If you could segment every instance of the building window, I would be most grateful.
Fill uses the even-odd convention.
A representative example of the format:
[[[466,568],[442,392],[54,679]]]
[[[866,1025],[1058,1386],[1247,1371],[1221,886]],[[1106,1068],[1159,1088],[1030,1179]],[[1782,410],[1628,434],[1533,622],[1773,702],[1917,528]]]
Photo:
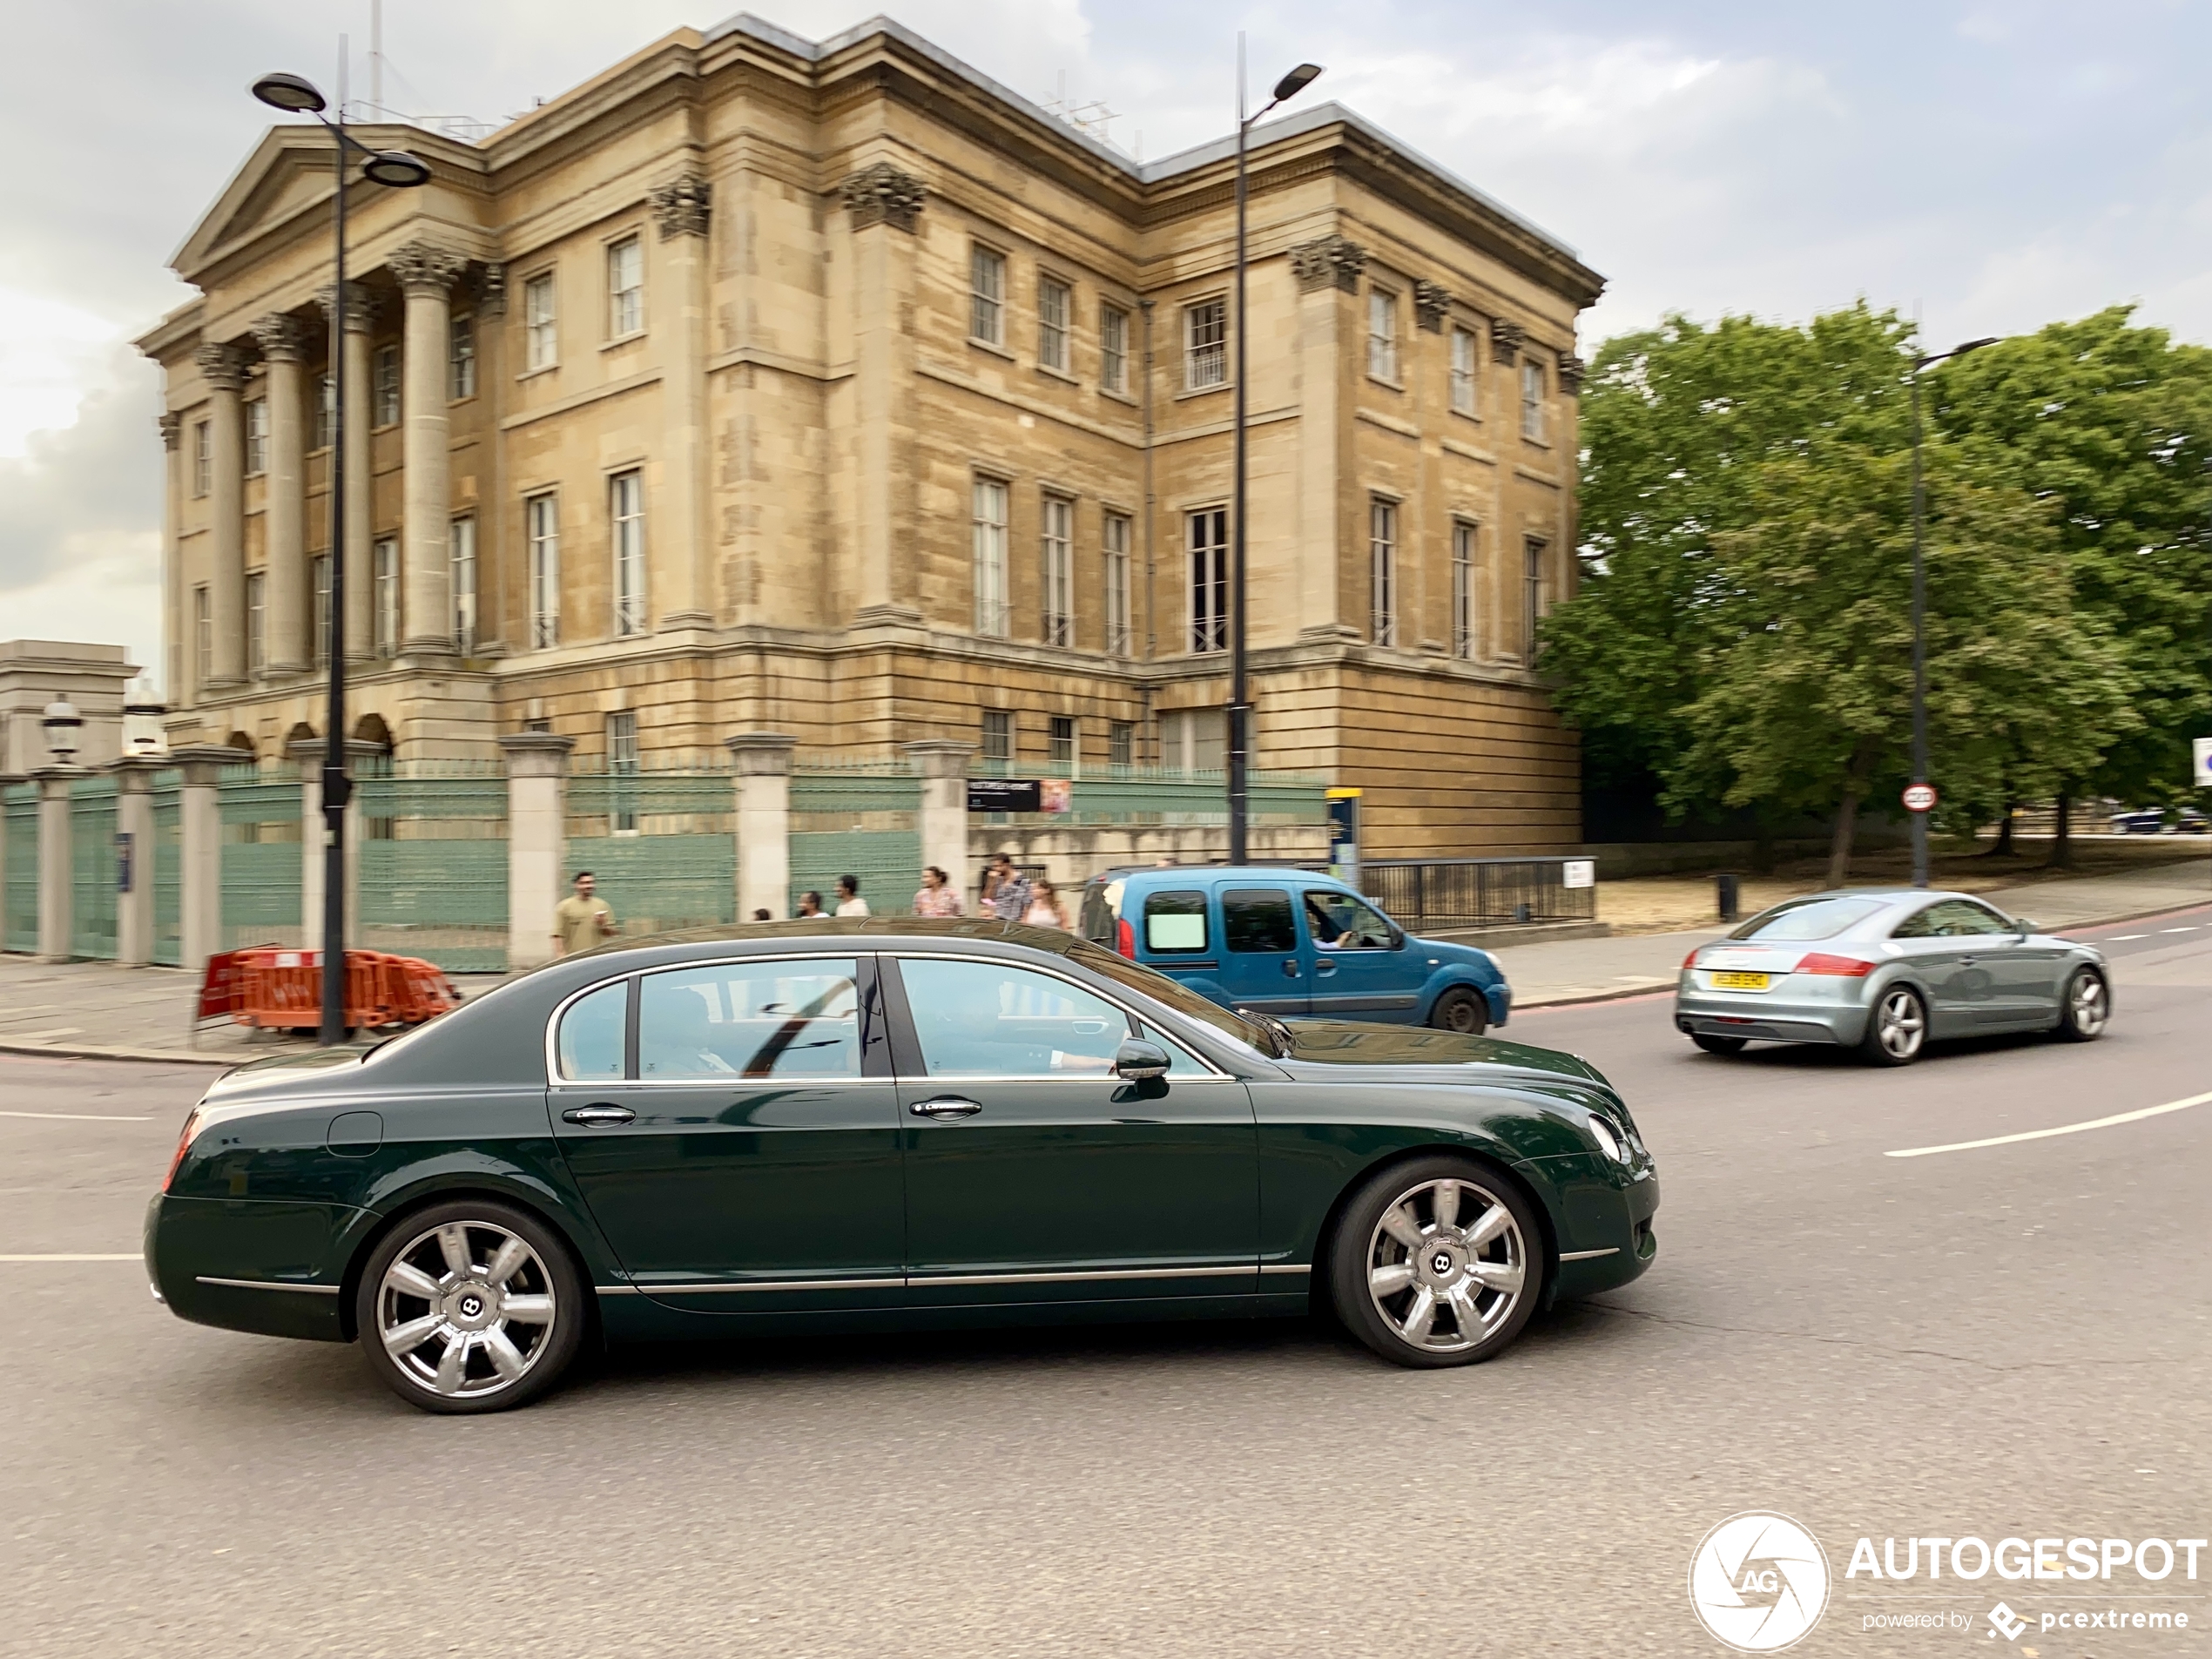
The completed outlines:
[[[1538,634],[1543,613],[1544,562],[1548,545],[1542,539],[1531,537],[1525,541],[1524,570],[1523,662],[1533,667],[1538,650]]]
[[[607,251],[610,339],[619,339],[638,332],[644,327],[642,239],[634,234],[611,245]]]
[[[212,483],[212,436],[210,421],[201,421],[193,424],[192,493],[195,497],[205,497],[210,493]]]
[[[610,711],[606,718],[606,738],[608,770],[611,779],[633,780],[640,768],[637,718],[633,711]],[[614,809],[610,827],[617,833],[635,834],[638,828],[635,783],[617,783],[614,793]]]
[[[398,423],[401,412],[401,391],[399,346],[388,344],[376,348],[372,360],[372,427],[381,428]]]
[[[1228,379],[1226,352],[1227,310],[1225,300],[1216,298],[1186,307],[1184,313],[1184,327],[1185,386],[1190,391],[1224,387]]]
[[[1065,373],[1070,368],[1069,329],[1073,295],[1068,284],[1057,279],[1040,276],[1038,290],[1038,356],[1041,366]]]
[[[642,475],[633,469],[616,475],[611,481],[610,509],[612,535],[614,614],[614,632],[618,636],[636,636],[645,632],[645,554]]]
[[[1217,773],[1223,769],[1226,757],[1226,711],[1215,707],[1167,711],[1160,716],[1159,732],[1163,768],[1184,773]]]
[[[1371,502],[1371,640],[1378,645],[1391,646],[1397,644],[1395,570],[1397,546],[1397,509],[1394,503],[1377,499]]]
[[[1135,723],[1128,721],[1109,722],[1108,753],[1109,765],[1124,767],[1135,765]]]
[[[193,644],[196,687],[205,688],[212,678],[212,631],[210,592],[208,586],[199,585],[192,589]]]
[[[1450,368],[1450,408],[1457,413],[1470,415],[1477,415],[1478,366],[1478,337],[1470,330],[1456,327],[1452,330]]]
[[[1010,606],[1008,601],[1007,547],[1008,490],[1001,481],[978,478],[973,487],[972,529],[976,632],[988,637],[1005,637],[1010,628]]]
[[[326,374],[317,378],[314,442],[316,448],[327,448],[334,441],[336,421],[336,386],[333,375]]]
[[[331,611],[331,560],[327,553],[313,556],[310,561],[310,577],[313,599],[312,635],[310,644],[311,658],[316,668],[327,665],[329,658],[328,637]]]
[[[1521,435],[1526,439],[1542,442],[1545,435],[1544,408],[1545,378],[1543,368],[1538,363],[1524,361],[1521,367]]]
[[[1010,762],[1014,758],[1014,716],[1009,711],[986,711],[981,713],[981,760],[1002,764]]]
[[[1370,287],[1368,313],[1367,371],[1371,377],[1395,383],[1399,377],[1397,311],[1397,295],[1386,289]]]
[[[528,371],[550,368],[557,361],[557,328],[553,273],[548,272],[531,278],[524,284],[525,361]]]
[[[1109,512],[1103,518],[1103,543],[1104,566],[1105,646],[1109,656],[1129,657],[1132,649],[1130,551],[1132,522],[1128,516]]]
[[[451,590],[454,610],[453,632],[457,650],[464,656],[473,653],[477,639],[477,570],[476,520],[469,516],[452,520],[449,535]]]
[[[1049,725],[1049,760],[1054,765],[1073,769],[1076,767],[1079,758],[1076,720],[1069,717],[1052,717]]]
[[[1228,556],[1228,509],[1220,507],[1189,514],[1186,523],[1190,570],[1190,609],[1189,650],[1194,652],[1218,651],[1227,649]]]
[[[245,579],[245,596],[247,665],[250,675],[257,679],[263,675],[266,664],[266,574],[258,571],[247,574]]]
[[[1005,259],[1000,253],[979,244],[971,247],[971,300],[970,337],[994,346],[1003,346],[1005,273]]]
[[[1475,566],[1477,526],[1460,521],[1453,525],[1452,556],[1452,655],[1470,661],[1476,658]]]
[[[476,391],[476,357],[475,322],[472,315],[461,315],[452,318],[449,327],[448,374],[448,395],[450,400],[458,401],[473,397]]]
[[[244,438],[244,471],[246,475],[257,475],[266,472],[269,428],[269,411],[266,398],[255,398],[244,403],[243,435]]]
[[[1073,644],[1072,503],[1063,498],[1047,496],[1042,502],[1042,537],[1043,604],[1042,637],[1047,644],[1067,646]]]
[[[1130,313],[1114,306],[1102,306],[1100,315],[1101,343],[1101,384],[1104,390],[1124,395],[1128,390],[1128,364]]]
[[[379,538],[373,545],[371,606],[374,654],[380,658],[390,658],[396,654],[401,621],[398,545],[394,537]]]
[[[529,497],[524,505],[528,548],[530,644],[532,649],[549,649],[558,644],[559,593],[559,534],[557,497],[550,492]]]

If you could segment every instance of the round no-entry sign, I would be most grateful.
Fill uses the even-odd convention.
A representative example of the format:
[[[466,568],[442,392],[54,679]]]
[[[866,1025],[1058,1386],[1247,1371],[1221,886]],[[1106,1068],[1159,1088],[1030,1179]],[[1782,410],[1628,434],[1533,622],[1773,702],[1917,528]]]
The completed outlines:
[[[1938,802],[1938,792],[1932,785],[1923,783],[1913,783],[1902,791],[1901,801],[1908,811],[1918,813],[1924,813],[1932,810]]]

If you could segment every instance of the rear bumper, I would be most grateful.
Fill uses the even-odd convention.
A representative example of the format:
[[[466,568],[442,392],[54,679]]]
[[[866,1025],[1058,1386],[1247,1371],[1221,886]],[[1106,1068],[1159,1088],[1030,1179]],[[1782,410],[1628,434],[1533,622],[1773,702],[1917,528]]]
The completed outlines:
[[[157,1194],[149,1204],[145,1224],[145,1251],[148,1274],[156,1295],[179,1317],[195,1323],[260,1334],[332,1341],[343,1341],[341,1243],[361,1213],[351,1206],[260,1200],[199,1199]]]
[[[1751,1040],[1851,1046],[1860,1042],[1865,1028],[1868,1009],[1861,1003],[1791,996],[1785,992],[1728,994],[1693,988],[1686,985],[1677,991],[1674,1022],[1683,1035],[1709,1035]]]

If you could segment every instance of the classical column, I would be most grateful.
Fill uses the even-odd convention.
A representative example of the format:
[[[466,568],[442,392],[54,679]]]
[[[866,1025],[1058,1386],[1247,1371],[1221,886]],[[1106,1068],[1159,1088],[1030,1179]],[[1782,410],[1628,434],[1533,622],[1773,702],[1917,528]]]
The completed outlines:
[[[738,920],[751,921],[756,910],[765,909],[772,918],[782,919],[790,906],[789,785],[795,738],[786,734],[755,732],[736,734],[725,740],[737,765]]]
[[[37,902],[37,959],[53,963],[71,960],[73,933],[71,784],[83,772],[75,766],[51,766],[34,770],[30,775],[38,791]]]
[[[402,393],[404,488],[402,649],[408,654],[446,655],[454,650],[449,549],[451,502],[447,380],[450,332],[449,289],[466,266],[463,256],[421,240],[400,247],[386,260],[405,294]]]
[[[117,781],[117,833],[128,839],[127,882],[119,884],[118,900],[117,963],[125,966],[146,966],[152,961],[155,918],[155,827],[152,786],[154,773],[170,764],[165,757],[125,755],[108,765]]]
[[[180,771],[179,841],[180,966],[196,976],[204,973],[208,957],[223,950],[221,841],[222,833],[219,792],[222,767],[239,763],[240,752],[219,745],[193,745],[172,750],[169,759]]]
[[[1351,380],[1357,332],[1350,327],[1345,295],[1356,294],[1367,255],[1364,247],[1334,233],[1288,250],[1299,294],[1297,333],[1299,401],[1298,514],[1300,554],[1298,611],[1301,637],[1326,640],[1357,637],[1346,622],[1344,593],[1345,550],[1358,542],[1349,535],[1343,481],[1351,476]]]
[[[848,178],[842,187],[853,242],[853,452],[855,621],[900,620],[915,616],[898,550],[902,531],[911,536],[912,429],[900,415],[912,378],[913,334],[906,320],[913,298],[918,222],[926,195],[921,180],[880,159]]]
[[[342,321],[336,318],[334,287],[326,287],[317,297],[330,327],[330,361],[342,363],[346,384],[344,402],[346,494],[341,554],[346,577],[347,604],[345,648],[348,661],[366,660],[374,655],[374,618],[370,549],[372,516],[371,406],[373,298],[358,284],[350,282]]]
[[[712,626],[718,617],[706,491],[707,461],[706,320],[711,185],[702,175],[688,171],[651,192],[665,276],[660,290],[670,300],[656,332],[664,328],[663,382],[665,402],[665,487],[661,531],[649,536],[660,579],[652,590],[664,629]]]
[[[556,907],[563,894],[564,783],[574,738],[559,733],[524,732],[501,735],[497,740],[506,757],[509,784],[508,841],[509,868],[509,968],[519,969],[537,965],[551,959]]]
[[[192,699],[185,693],[192,678],[186,668],[186,653],[192,649],[183,599],[184,589],[180,551],[181,504],[184,485],[180,462],[183,416],[172,412],[158,416],[158,427],[165,448],[165,494],[162,538],[165,699],[172,709],[189,705]]]
[[[273,676],[302,673],[313,664],[305,548],[305,442],[302,359],[306,331],[295,318],[281,313],[266,315],[253,327],[266,366],[266,404],[268,418],[265,510],[266,538],[266,628],[267,671]]]
[[[951,738],[909,742],[900,746],[922,774],[920,822],[922,864],[943,868],[953,891],[964,894],[968,891],[968,846],[966,781],[968,763],[975,752],[974,745]]]
[[[212,646],[208,690],[233,689],[244,684],[246,675],[244,561],[243,421],[240,395],[247,374],[244,356],[234,346],[212,344],[201,347],[196,358],[209,394],[212,565],[209,582]]]

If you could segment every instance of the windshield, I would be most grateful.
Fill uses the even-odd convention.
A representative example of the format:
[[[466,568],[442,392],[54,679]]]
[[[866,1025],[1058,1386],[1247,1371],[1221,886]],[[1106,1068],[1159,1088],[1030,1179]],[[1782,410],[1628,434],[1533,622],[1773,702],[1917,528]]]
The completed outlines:
[[[1846,931],[1884,907],[1885,901],[1864,898],[1835,897],[1796,900],[1776,907],[1751,919],[1728,936],[1735,940],[1759,940],[1772,942],[1804,941],[1831,939]]]
[[[1188,1016],[1204,1022],[1263,1054],[1274,1051],[1270,1037],[1251,1021],[1228,1010],[1172,979],[1084,941],[1069,946],[1068,959]]]

